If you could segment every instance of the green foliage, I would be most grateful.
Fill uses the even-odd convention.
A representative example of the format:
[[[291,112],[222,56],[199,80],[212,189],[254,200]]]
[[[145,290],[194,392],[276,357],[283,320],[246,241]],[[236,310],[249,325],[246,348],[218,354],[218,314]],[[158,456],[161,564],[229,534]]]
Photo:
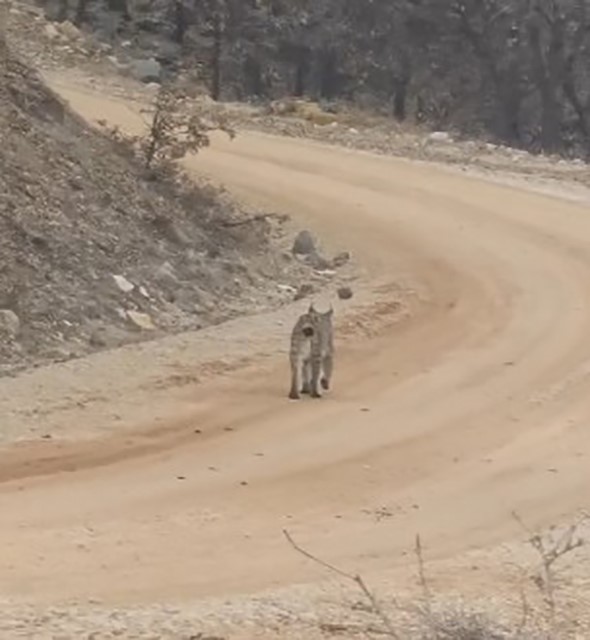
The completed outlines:
[[[151,107],[142,111],[147,117],[145,134],[137,136],[132,136],[122,133],[119,128],[107,129],[109,135],[116,142],[131,150],[134,155],[139,158],[147,170],[169,167],[190,153],[196,153],[210,144],[210,133],[216,130],[225,131],[233,140],[235,132],[217,110],[211,108],[208,103],[189,101],[176,90],[163,86],[159,90]]]

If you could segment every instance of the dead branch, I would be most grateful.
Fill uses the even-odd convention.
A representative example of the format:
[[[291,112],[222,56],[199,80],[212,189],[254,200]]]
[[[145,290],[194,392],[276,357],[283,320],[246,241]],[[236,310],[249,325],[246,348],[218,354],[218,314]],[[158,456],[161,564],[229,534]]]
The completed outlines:
[[[221,223],[221,226],[228,228],[236,227],[254,223],[271,219],[275,219],[280,222],[284,222],[285,218],[282,214],[270,213],[268,214],[259,214],[251,217],[238,220],[232,220]]]
[[[386,630],[389,637],[399,640],[400,638],[395,629],[391,620],[378,601],[375,595],[368,587],[360,575],[349,573],[321,559],[307,551],[298,545],[287,530],[283,529],[283,533],[289,544],[299,553],[310,560],[336,574],[356,584],[370,603],[371,611],[380,619]]]
[[[321,623],[319,627],[321,631],[327,634],[341,634],[345,633],[349,635],[352,634],[365,636],[368,634],[389,636],[389,631],[385,629],[372,625],[364,626],[357,624],[329,623]]]
[[[519,525],[527,534],[529,543],[539,556],[541,565],[541,574],[534,579],[535,584],[542,593],[549,612],[550,623],[553,629],[555,622],[556,607],[555,596],[555,578],[552,566],[561,558],[567,555],[583,545],[585,540],[576,536],[580,526],[590,518],[585,512],[578,520],[568,527],[557,540],[548,539],[541,534],[532,530],[516,512],[512,512],[512,516]]]
[[[419,576],[419,582],[423,593],[425,606],[426,606],[426,612],[430,618],[432,615],[432,596],[425,572],[425,565],[423,555],[423,551],[420,534],[416,534],[415,543],[415,554],[417,559]]]

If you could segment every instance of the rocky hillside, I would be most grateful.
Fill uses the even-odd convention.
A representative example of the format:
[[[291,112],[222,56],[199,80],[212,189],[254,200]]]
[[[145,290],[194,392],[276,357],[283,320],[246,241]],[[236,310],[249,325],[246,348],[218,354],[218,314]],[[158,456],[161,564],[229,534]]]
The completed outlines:
[[[202,187],[178,193],[179,187],[163,182],[146,182],[139,166],[99,133],[89,129],[45,87],[37,75],[12,54],[5,42],[0,42],[0,248],[0,374],[6,374],[31,364],[71,357],[168,332],[198,328],[244,312],[268,307],[293,297],[293,287],[311,270],[277,247],[281,229],[264,218],[247,224],[232,224],[242,214],[210,188]]]

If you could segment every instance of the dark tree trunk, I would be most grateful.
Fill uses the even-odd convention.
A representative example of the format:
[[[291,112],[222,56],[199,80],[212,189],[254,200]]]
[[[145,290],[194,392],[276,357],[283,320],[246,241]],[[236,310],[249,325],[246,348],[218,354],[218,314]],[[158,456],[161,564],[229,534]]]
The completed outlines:
[[[224,30],[222,16],[217,12],[213,18],[213,37],[212,60],[212,70],[211,97],[216,101],[220,100],[222,82],[221,63],[223,48],[223,40]]]
[[[337,54],[333,51],[323,51],[320,60],[319,83],[319,93],[321,97],[330,100],[340,95],[341,87],[341,79],[338,70]]]
[[[246,95],[253,95],[259,97],[264,96],[266,92],[263,79],[262,68],[260,62],[251,56],[248,56],[245,61],[243,69],[244,79],[244,84]]]
[[[409,83],[409,78],[405,78],[403,79],[394,81],[393,106],[393,113],[394,117],[397,121],[402,122],[407,118],[407,102]]]
[[[59,0],[58,9],[56,19],[57,22],[63,22],[67,20],[69,15],[69,0]]]
[[[295,75],[293,93],[294,97],[301,97],[305,95],[306,89],[307,65],[305,60],[299,60],[296,64],[295,71]]]
[[[572,55],[567,61],[564,75],[563,86],[564,95],[569,102],[576,115],[576,125],[587,143],[590,139],[590,115],[587,107],[583,102],[579,94],[576,86],[574,68],[574,59]]]
[[[183,44],[188,26],[188,18],[186,14],[186,8],[183,0],[174,0],[174,27],[173,38],[175,42],[181,45]]]
[[[544,151],[550,153],[558,151],[562,147],[560,117],[560,107],[558,103],[555,89],[549,83],[541,88],[542,107],[541,122],[541,143]]]
[[[494,79],[494,89],[497,102],[494,109],[494,134],[503,142],[508,145],[521,143],[520,118],[523,96],[516,77],[506,76],[496,76]]]
[[[76,11],[74,19],[74,24],[79,27],[85,23],[87,18],[87,8],[88,0],[77,0]]]
[[[534,23],[529,26],[529,36],[532,50],[534,79],[541,99],[541,144],[543,151],[551,153],[557,151],[562,147],[561,132],[561,110],[557,94],[559,83],[557,75],[563,50],[558,31],[551,32],[551,43],[546,54],[543,49],[539,27]]]

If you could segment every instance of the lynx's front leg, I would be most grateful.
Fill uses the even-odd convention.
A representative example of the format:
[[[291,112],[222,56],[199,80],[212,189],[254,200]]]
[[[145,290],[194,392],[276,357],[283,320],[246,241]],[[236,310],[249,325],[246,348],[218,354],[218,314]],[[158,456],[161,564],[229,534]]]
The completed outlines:
[[[310,394],[311,390],[311,361],[309,357],[304,360],[302,367],[302,375],[303,379],[301,389],[301,394]]]
[[[318,357],[312,357],[311,366],[311,397],[316,398],[321,398],[320,387],[321,363],[321,359]]]
[[[323,361],[323,374],[321,380],[322,389],[329,390],[332,376],[333,368],[333,355],[325,355]]]
[[[300,378],[301,362],[300,358],[292,357],[291,360],[291,386],[289,396],[290,399],[296,400],[300,399],[300,395],[299,391],[300,387]]]

